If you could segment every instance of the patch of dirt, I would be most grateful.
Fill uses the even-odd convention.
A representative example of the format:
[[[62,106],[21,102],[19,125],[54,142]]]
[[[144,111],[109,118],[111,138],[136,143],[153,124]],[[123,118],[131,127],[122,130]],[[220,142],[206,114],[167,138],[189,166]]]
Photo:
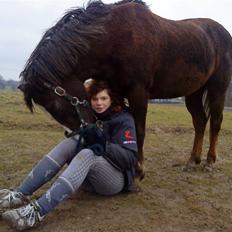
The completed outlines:
[[[169,127],[163,127],[155,126],[153,127],[147,128],[146,131],[148,133],[154,134],[165,133],[184,134],[182,133],[192,133],[195,131],[191,128],[177,127],[173,128]]]

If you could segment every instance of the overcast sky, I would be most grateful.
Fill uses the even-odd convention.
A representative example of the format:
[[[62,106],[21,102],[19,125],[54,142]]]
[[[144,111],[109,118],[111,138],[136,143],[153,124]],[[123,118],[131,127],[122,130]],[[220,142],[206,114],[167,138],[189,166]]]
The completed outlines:
[[[41,38],[44,32],[54,24],[63,14],[66,10],[72,7],[81,6],[85,5],[88,2],[84,0],[0,0],[0,74],[7,80],[11,79],[18,80],[19,73],[21,72],[27,59]],[[167,0],[146,0],[145,2],[149,5],[151,10],[155,13],[163,17],[176,20],[177,19],[200,17],[208,17],[220,22],[232,35],[232,16],[231,12],[232,6],[232,0]],[[116,2],[111,0],[103,0],[103,3]]]

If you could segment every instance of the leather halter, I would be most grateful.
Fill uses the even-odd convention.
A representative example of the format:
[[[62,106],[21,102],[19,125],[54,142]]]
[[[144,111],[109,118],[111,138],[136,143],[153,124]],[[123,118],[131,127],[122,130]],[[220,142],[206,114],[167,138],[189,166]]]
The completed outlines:
[[[88,124],[84,119],[84,117],[82,115],[79,107],[82,106],[87,108],[89,105],[88,101],[85,99],[82,101],[80,101],[78,97],[74,96],[71,95],[67,93],[65,89],[59,86],[56,86],[56,87],[47,82],[43,82],[43,85],[47,88],[53,90],[55,94],[66,99],[70,102],[72,106],[74,106],[81,123],[80,128],[83,128],[87,126]]]

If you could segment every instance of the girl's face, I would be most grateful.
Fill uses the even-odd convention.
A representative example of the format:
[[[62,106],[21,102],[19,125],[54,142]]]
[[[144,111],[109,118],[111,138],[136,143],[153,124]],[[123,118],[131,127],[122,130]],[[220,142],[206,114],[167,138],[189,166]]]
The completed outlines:
[[[91,98],[91,106],[94,111],[98,113],[102,113],[106,111],[111,105],[112,101],[111,98],[108,93],[107,89],[101,91]]]

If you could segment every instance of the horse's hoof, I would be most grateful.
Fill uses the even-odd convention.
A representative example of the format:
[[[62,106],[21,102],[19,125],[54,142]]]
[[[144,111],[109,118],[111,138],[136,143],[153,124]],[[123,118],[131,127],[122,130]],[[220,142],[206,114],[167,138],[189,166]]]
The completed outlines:
[[[132,193],[137,193],[141,192],[141,187],[136,183],[134,183],[131,190]]]
[[[208,172],[212,172],[213,170],[213,165],[210,163],[205,163],[203,166],[203,171]]]
[[[187,172],[195,171],[197,169],[197,165],[196,164],[192,162],[188,162],[182,169],[182,171]]]
[[[143,180],[145,176],[144,166],[142,163],[142,165],[139,163],[138,162],[136,169],[136,173],[135,178],[138,179],[140,180],[138,181],[142,181]]]

